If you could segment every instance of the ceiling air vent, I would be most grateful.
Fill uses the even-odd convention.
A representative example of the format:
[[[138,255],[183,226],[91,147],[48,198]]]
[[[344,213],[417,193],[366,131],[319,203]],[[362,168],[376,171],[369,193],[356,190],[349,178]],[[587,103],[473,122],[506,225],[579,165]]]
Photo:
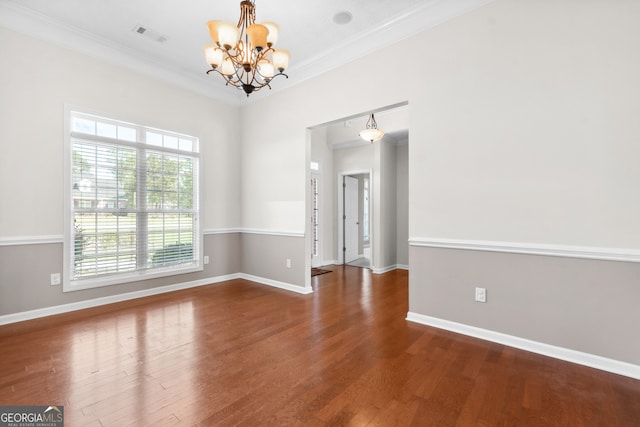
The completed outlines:
[[[154,30],[148,28],[141,25],[136,25],[132,31],[144,37],[159,43],[163,43],[167,41],[167,37],[164,35]]]

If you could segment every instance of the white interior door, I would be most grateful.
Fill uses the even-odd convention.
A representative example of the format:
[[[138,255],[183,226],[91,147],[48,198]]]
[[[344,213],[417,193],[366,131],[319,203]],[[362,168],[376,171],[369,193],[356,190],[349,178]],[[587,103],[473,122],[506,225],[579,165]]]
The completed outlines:
[[[344,262],[348,263],[358,259],[358,249],[359,227],[358,220],[359,216],[358,203],[358,179],[345,175],[344,180]]]

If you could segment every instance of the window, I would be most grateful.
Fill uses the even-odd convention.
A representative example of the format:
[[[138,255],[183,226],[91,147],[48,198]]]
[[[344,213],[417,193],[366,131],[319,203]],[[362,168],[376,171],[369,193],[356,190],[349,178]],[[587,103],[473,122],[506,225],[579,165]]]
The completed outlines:
[[[197,138],[172,132],[150,128],[74,111],[68,113],[69,124],[68,147],[69,164],[67,198],[67,247],[65,251],[65,264],[69,273],[65,275],[65,290],[81,289],[192,271],[200,270],[199,190],[199,155]]]

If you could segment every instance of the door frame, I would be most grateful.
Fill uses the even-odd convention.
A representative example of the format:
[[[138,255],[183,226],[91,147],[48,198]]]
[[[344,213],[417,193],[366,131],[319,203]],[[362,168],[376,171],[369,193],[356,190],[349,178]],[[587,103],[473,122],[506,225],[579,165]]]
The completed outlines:
[[[362,169],[360,170],[355,170],[340,172],[337,177],[337,240],[337,252],[338,264],[344,264],[345,259],[344,254],[344,224],[343,220],[344,212],[344,201],[343,176],[363,175],[364,174],[369,176],[369,242],[371,250],[371,267],[372,269],[374,264],[373,235],[373,193],[373,169]],[[359,198],[361,195],[359,191]]]
[[[342,232],[343,242],[343,265],[358,260],[360,253],[359,249],[361,244],[360,235],[361,226],[360,221],[360,200],[361,196],[360,187],[360,180],[363,175],[356,176],[348,175],[343,175],[343,199]]]
[[[310,186],[314,178],[318,180],[318,214],[319,218],[318,223],[318,254],[314,258],[313,251],[313,190],[311,190],[311,208],[312,214],[310,219],[311,225],[311,243],[312,247],[311,252],[311,267],[321,267],[323,264],[323,241],[322,236],[323,228],[322,219],[323,205],[322,201],[323,197],[323,189],[322,176],[320,170],[312,170],[311,175]]]

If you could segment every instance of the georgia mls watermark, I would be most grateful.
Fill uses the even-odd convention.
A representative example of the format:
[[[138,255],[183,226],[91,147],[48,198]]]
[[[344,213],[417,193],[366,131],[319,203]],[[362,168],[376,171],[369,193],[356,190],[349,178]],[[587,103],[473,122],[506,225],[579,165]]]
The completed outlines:
[[[0,427],[64,427],[64,406],[0,406]]]

